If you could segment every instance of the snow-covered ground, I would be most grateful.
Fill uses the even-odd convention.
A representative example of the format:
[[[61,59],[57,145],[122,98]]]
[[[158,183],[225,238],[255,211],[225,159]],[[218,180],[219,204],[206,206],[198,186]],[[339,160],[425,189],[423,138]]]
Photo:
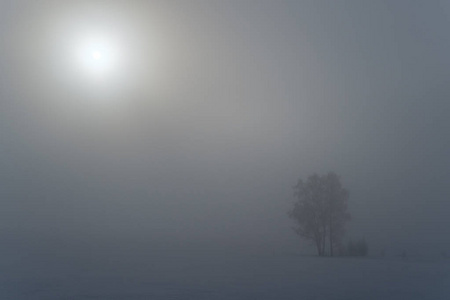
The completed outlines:
[[[41,299],[46,300],[94,299],[98,300],[169,299],[336,299],[450,299],[450,259],[388,258],[323,258],[294,255],[263,255],[212,253],[205,251],[193,251],[184,253],[159,252],[136,255],[108,254],[98,256],[45,254],[29,257],[12,256],[2,259],[0,281],[0,300],[22,300]]]

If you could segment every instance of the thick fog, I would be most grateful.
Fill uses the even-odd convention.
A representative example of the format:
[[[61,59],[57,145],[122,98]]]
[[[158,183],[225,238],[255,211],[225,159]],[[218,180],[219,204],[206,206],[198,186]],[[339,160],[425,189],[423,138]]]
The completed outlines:
[[[445,1],[356,1],[1,1],[0,8],[0,197],[1,202],[0,237],[2,248],[13,250],[31,244],[38,249],[62,244],[92,245],[99,242],[145,244],[150,247],[245,249],[253,251],[307,253],[312,249],[294,234],[287,213],[294,200],[292,188],[299,179],[314,173],[336,172],[350,193],[348,236],[365,237],[374,254],[382,250],[395,254],[406,249],[415,253],[435,254],[450,249],[448,186],[450,175],[449,149],[450,77],[450,5]],[[68,54],[76,41],[74,37],[93,28],[106,28],[121,43],[122,59],[114,74],[98,82],[79,70]]]

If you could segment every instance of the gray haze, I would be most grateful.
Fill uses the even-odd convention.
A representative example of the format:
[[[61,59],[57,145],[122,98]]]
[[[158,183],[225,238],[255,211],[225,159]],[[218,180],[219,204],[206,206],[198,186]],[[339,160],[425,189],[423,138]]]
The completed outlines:
[[[313,173],[336,172],[350,192],[350,212],[354,215],[347,234],[356,237],[365,236],[374,252],[384,249],[394,254],[407,248],[418,253],[438,253],[450,249],[449,231],[450,127],[450,4],[445,1],[168,1],[140,2],[84,1],[0,1],[0,195],[1,203],[0,236],[2,247],[13,250],[24,242],[45,247],[59,243],[93,244],[97,241],[123,241],[161,247],[213,247],[267,251],[308,252],[311,248],[292,233],[286,212],[293,205],[292,188],[297,180]],[[79,16],[81,24],[99,20],[131,28],[123,29],[133,45],[133,62],[109,86],[97,87],[87,84],[71,73],[58,49],[58,39],[65,35],[63,18]],[[112,108],[100,101],[120,102],[124,106]],[[153,64],[149,61],[153,47],[159,49]]]

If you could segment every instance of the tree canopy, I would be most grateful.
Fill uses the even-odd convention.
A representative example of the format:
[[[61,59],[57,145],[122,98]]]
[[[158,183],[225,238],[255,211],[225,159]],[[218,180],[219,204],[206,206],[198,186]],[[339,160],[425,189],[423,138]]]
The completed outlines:
[[[325,175],[312,174],[306,181],[300,179],[294,187],[294,195],[297,199],[293,207],[288,213],[289,217],[296,221],[297,226],[293,229],[299,236],[314,243],[317,249],[319,256],[324,256],[326,252],[326,245],[328,239],[329,251],[329,255],[333,257],[333,247],[340,246],[345,230],[345,223],[350,219],[350,215],[347,211],[349,192],[341,184],[339,176],[332,171]]]

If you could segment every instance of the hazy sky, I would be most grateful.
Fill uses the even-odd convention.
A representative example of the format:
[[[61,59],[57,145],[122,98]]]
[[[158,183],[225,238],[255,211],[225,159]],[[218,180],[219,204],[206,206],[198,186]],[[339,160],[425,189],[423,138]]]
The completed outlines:
[[[1,200],[0,239],[79,239],[84,240],[133,238],[138,241],[165,242],[185,246],[208,243],[258,247],[291,252],[306,249],[290,229],[291,223],[286,214],[293,202],[292,187],[299,178],[317,172],[336,171],[350,192],[350,211],[353,215],[348,234],[355,237],[365,236],[373,249],[391,249],[393,253],[409,246],[420,251],[443,251],[450,248],[449,232],[450,114],[450,3],[443,1],[247,1],[0,1],[0,188]],[[83,67],[72,52],[92,32],[112,39],[119,50],[117,63],[100,79]]]

